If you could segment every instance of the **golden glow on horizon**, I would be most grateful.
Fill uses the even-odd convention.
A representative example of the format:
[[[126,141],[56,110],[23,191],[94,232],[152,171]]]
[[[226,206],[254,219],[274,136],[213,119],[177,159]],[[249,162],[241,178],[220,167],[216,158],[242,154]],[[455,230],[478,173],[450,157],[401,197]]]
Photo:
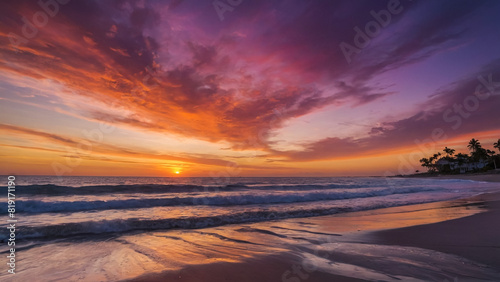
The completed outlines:
[[[422,147],[416,146],[401,148],[365,156],[354,155],[349,158],[301,162],[284,162],[276,166],[271,166],[259,157],[244,159],[230,160],[236,165],[228,167],[229,159],[216,162],[210,159],[186,159],[182,161],[163,159],[171,157],[169,155],[161,156],[139,151],[135,154],[117,151],[114,147],[96,147],[91,154],[83,155],[79,163],[63,154],[67,151],[66,142],[52,143],[50,147],[40,146],[34,141],[46,141],[47,137],[35,135],[29,135],[35,139],[23,145],[3,144],[11,142],[4,136],[4,141],[0,143],[0,148],[9,150],[9,155],[4,156],[4,164],[0,166],[0,170],[5,174],[34,175],[55,175],[59,172],[63,175],[140,176],[178,176],[201,177],[214,176],[221,177],[266,176],[356,176],[414,173],[416,169],[422,171],[418,159],[439,151],[446,146],[450,146],[462,152],[468,151],[465,145],[469,136],[465,135],[452,138],[438,143],[432,143]],[[490,148],[495,140],[492,136],[498,136],[500,131],[477,132],[470,135],[480,140],[485,147]],[[53,167],[54,162],[58,164],[56,172]],[[422,151],[423,147],[430,150]],[[136,167],[140,163],[140,170]]]

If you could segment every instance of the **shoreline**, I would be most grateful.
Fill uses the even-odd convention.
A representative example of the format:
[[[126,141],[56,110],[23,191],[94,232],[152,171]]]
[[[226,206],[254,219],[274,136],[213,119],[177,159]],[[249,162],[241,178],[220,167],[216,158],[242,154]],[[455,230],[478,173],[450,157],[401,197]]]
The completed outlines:
[[[375,231],[368,235],[368,240],[372,241],[379,244],[409,246],[435,250],[440,252],[453,254],[479,262],[493,267],[500,270],[500,233],[500,227],[497,223],[500,216],[500,192],[482,194],[468,199],[483,202],[484,203],[486,211],[455,219],[439,222],[393,229]]]
[[[500,226],[494,226],[500,215],[500,185],[498,192],[486,193],[466,198],[437,202],[306,218],[289,219],[271,222],[253,223],[246,226],[267,232],[288,229],[293,238],[306,240],[310,244],[300,244],[274,256],[268,252],[237,262],[228,262],[190,265],[178,270],[144,275],[128,281],[220,281],[225,279],[243,281],[359,281],[379,280],[388,281],[410,280],[467,281],[480,279],[487,280],[500,280],[500,243],[495,239],[500,238]],[[279,244],[277,238],[258,238],[268,245]],[[229,229],[240,225],[219,229],[218,234],[233,234]],[[307,271],[305,260],[313,262],[313,271]],[[255,242],[256,236],[243,237],[250,242]],[[291,235],[285,233],[278,233],[286,237]]]
[[[402,175],[390,176],[388,177],[403,178],[418,178],[441,179],[452,179],[471,180],[475,181],[494,182],[500,182],[500,169],[496,170],[492,170],[485,172],[470,173],[458,174],[437,174],[423,173],[407,175]]]
[[[484,212],[441,222],[400,228],[376,231],[369,235],[369,240],[382,244],[412,246],[436,250],[442,252],[451,253],[483,263],[490,265],[500,270],[500,230],[500,225],[496,224],[500,217],[500,192],[489,192],[465,199],[484,202],[487,210]],[[455,175],[437,175],[433,177],[422,176],[422,177],[431,179],[455,179],[490,182],[500,183],[500,171],[497,170],[492,172]],[[421,176],[408,176],[411,177],[421,177]]]

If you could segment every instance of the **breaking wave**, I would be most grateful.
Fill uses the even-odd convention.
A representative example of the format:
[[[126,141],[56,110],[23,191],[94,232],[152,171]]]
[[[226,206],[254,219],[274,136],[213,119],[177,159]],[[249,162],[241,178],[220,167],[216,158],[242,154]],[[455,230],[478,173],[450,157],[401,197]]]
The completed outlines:
[[[105,201],[101,200],[87,201],[57,201],[23,200],[17,202],[17,212],[26,213],[69,212],[73,212],[93,210],[126,209],[168,206],[188,206],[199,205],[222,206],[294,203],[330,200],[335,200],[372,197],[423,192],[439,191],[441,188],[431,187],[407,187],[403,188],[382,188],[347,190],[332,190],[283,193],[243,193],[239,194],[235,193],[221,193],[214,195],[207,194],[186,196],[178,196],[166,198],[133,199],[111,200]]]
[[[273,211],[254,211],[203,217],[191,217],[160,219],[153,219],[147,220],[135,218],[67,223],[54,225],[30,227],[26,227],[22,226],[16,229],[17,234],[16,238],[23,239],[45,238],[48,239],[90,234],[118,233],[120,232],[161,230],[174,229],[194,229],[241,223],[266,221],[282,219],[328,215],[345,212],[383,208],[400,205],[396,203],[380,203],[362,207],[301,209],[288,211],[279,210]],[[0,234],[0,242],[5,242],[8,238],[8,234]],[[412,202],[417,203],[429,202],[430,200]]]

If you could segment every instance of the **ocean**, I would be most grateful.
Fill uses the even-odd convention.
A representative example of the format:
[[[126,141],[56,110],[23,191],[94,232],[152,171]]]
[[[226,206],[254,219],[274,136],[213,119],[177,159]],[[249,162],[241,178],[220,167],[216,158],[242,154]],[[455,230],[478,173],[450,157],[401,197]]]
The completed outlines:
[[[280,219],[318,216],[455,199],[490,191],[495,188],[495,184],[476,181],[412,178],[354,177],[311,178],[291,177],[243,177],[226,179],[208,178],[104,177],[71,176],[63,177],[41,176],[17,176],[16,181],[15,215],[18,220],[16,240],[32,241],[72,237],[83,235],[87,238],[107,233],[147,232],[157,230],[182,229],[193,229],[243,223],[271,221]],[[3,189],[6,201],[0,202],[1,210],[7,211],[7,180]],[[9,234],[1,232],[0,241],[5,242]],[[2,223],[4,229],[8,223]]]

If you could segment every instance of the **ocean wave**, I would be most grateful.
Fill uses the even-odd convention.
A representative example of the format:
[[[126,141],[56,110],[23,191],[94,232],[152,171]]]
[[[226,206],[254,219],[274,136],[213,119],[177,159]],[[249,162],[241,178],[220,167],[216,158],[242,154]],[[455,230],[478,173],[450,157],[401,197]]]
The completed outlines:
[[[88,195],[117,194],[139,193],[144,194],[166,193],[187,192],[193,192],[207,190],[206,186],[194,185],[166,185],[156,184],[146,185],[142,184],[132,185],[104,185],[82,186],[78,187],[54,185],[55,184],[47,184],[43,185],[18,185],[16,188],[16,195],[23,195],[46,196]],[[216,189],[220,191],[229,191],[244,188],[248,188],[243,186],[227,185],[225,186],[207,188],[209,189]],[[5,186],[0,188],[1,189],[8,189]]]
[[[80,195],[93,195],[116,194],[159,194],[172,193],[195,192],[217,192],[247,190],[275,190],[286,191],[347,188],[353,188],[374,187],[369,185],[347,184],[304,184],[282,185],[278,184],[268,185],[263,185],[247,184],[235,183],[237,184],[218,185],[188,185],[170,184],[166,185],[160,184],[152,184],[146,185],[142,184],[130,185],[100,185],[75,187],[69,186],[61,186],[52,184],[36,185],[18,185],[16,188],[16,195],[37,196],[57,196]],[[1,186],[0,190],[7,190],[7,186]]]
[[[26,200],[20,200],[16,202],[16,212],[23,213],[71,212],[87,211],[92,210],[127,209],[156,207],[165,206],[191,206],[198,205],[221,206],[251,205],[266,204],[277,204],[306,202],[360,198],[383,196],[398,194],[439,191],[442,188],[434,187],[407,187],[403,188],[378,188],[369,190],[341,191],[334,190],[285,193],[260,193],[256,191],[249,194],[227,194],[223,193],[215,195],[208,193],[194,196],[174,197],[168,198],[132,199],[112,200],[104,201],[100,200],[92,201],[52,201]],[[7,204],[3,203],[0,207]]]
[[[194,229],[240,223],[269,221],[273,220],[291,218],[327,215],[344,212],[359,210],[354,208],[329,208],[325,209],[315,209],[284,211],[262,211],[244,212],[226,215],[220,215],[208,217],[196,217],[147,220],[134,218],[110,220],[79,222],[81,223],[69,223],[53,225],[33,227],[27,227],[21,226],[16,229],[16,239],[23,239],[44,238],[49,239],[80,235],[124,232],[135,231],[147,231],[167,229]],[[0,235],[0,242],[4,242],[8,239],[7,235],[4,233]],[[384,207],[387,205],[377,205],[369,208],[377,208]]]
[[[16,229],[16,238],[23,239],[51,239],[92,234],[119,233],[135,231],[147,231],[177,229],[197,229],[232,224],[239,224],[251,222],[259,222],[295,218],[310,217],[328,215],[340,213],[384,208],[403,205],[424,203],[434,201],[434,199],[427,198],[425,199],[417,199],[386,202],[377,201],[366,205],[345,207],[324,207],[286,210],[280,209],[273,209],[257,211],[238,212],[236,213],[201,217],[187,217],[160,219],[144,219],[134,218],[94,221],[90,221],[38,226],[21,226]],[[0,235],[0,242],[5,242],[8,238],[7,232]]]

